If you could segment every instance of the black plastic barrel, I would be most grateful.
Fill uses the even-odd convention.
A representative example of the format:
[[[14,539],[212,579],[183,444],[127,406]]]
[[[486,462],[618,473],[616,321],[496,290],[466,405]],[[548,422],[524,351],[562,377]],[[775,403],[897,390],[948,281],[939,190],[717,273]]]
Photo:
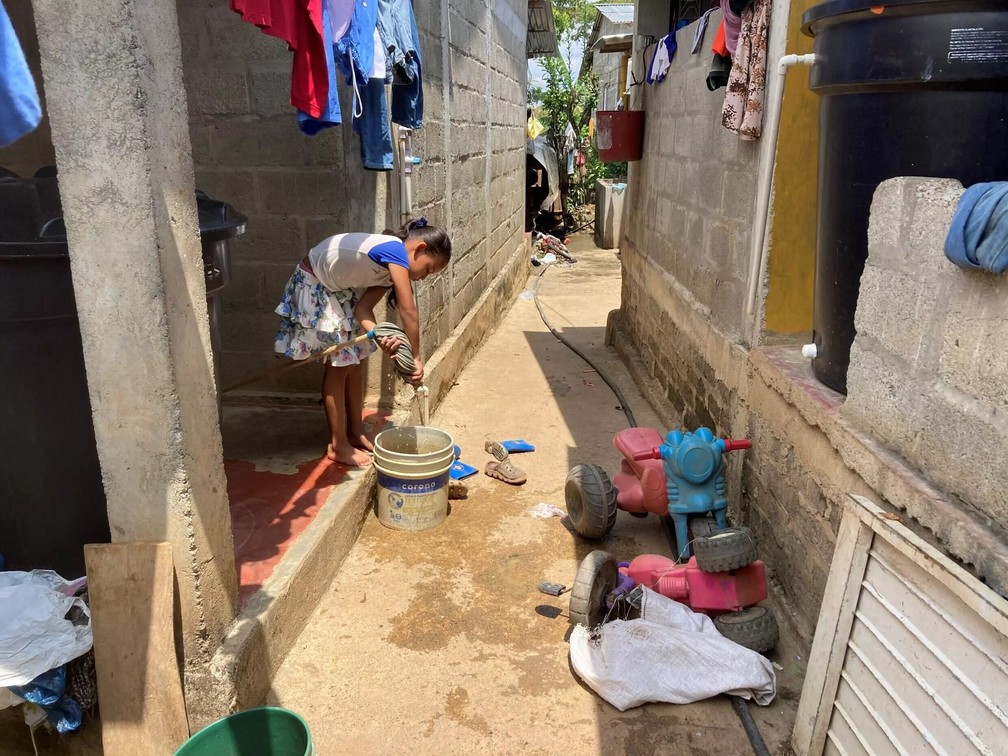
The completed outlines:
[[[7,569],[49,568],[73,579],[84,574],[83,544],[110,540],[105,498],[95,440],[76,305],[56,180],[52,178],[26,179],[0,178],[0,548]]]
[[[978,182],[1008,179],[1008,3],[1003,0],[832,0],[808,10],[803,17],[803,30],[814,37],[815,63],[810,74],[810,86],[820,97],[820,136],[817,245],[813,329],[817,353],[811,365],[818,380],[844,394],[860,280],[867,256],[867,235],[870,206],[875,190],[882,181],[899,176],[956,178],[967,186]]]
[[[110,541],[110,532],[98,458],[64,224],[55,170],[45,169],[31,179],[21,179],[0,168],[0,550],[7,569],[51,568],[70,578],[84,574],[83,544]],[[246,218],[225,204],[198,193],[197,199],[215,359],[219,349],[218,296],[230,279],[230,240],[245,230]]]

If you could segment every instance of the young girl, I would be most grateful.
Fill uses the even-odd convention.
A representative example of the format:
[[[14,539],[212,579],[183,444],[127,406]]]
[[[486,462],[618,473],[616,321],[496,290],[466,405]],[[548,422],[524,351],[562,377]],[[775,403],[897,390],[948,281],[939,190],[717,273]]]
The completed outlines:
[[[405,224],[398,232],[388,231],[384,234],[351,233],[332,236],[319,243],[301,260],[285,288],[280,305],[275,310],[283,319],[275,344],[275,351],[297,360],[344,342],[375,328],[374,307],[391,288],[390,305],[396,308],[414,356],[415,370],[410,382],[418,386],[425,376],[420,356],[419,320],[411,283],[442,271],[451,257],[451,242],[446,232],[421,218]],[[373,445],[365,434],[362,421],[364,377],[362,362],[376,347],[370,342],[339,350],[326,358],[322,392],[330,435],[327,457],[350,466],[368,466]],[[399,339],[379,339],[379,347],[393,356],[401,345]]]

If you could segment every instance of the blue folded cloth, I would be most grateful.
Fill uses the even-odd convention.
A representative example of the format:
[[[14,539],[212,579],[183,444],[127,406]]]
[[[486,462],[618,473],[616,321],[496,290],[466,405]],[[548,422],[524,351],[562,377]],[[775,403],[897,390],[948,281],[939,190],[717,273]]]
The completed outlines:
[[[968,188],[961,198],[954,215],[944,246],[946,257],[957,266],[968,269],[981,269],[996,273],[1003,273],[1008,267],[1008,182],[978,183]]]
[[[3,4],[0,2],[0,147],[10,144],[36,128],[41,120],[41,105],[35,82],[30,71],[23,51]]]

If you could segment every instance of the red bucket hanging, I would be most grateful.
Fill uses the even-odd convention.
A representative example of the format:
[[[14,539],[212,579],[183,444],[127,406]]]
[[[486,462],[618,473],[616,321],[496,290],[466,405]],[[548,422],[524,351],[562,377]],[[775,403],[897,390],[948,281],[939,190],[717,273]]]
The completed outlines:
[[[642,158],[645,111],[625,111],[598,111],[596,117],[596,142],[600,160],[609,163],[638,161]]]

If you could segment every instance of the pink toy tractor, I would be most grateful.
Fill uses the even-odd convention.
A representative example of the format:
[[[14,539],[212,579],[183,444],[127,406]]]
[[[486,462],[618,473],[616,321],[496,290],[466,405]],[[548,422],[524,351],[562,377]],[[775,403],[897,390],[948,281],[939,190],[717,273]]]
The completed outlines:
[[[769,608],[756,605],[768,597],[763,562],[756,561],[733,572],[712,573],[701,571],[694,556],[684,565],[666,557],[650,554],[639,556],[629,563],[617,563],[609,553],[598,550],[590,553],[583,561],[578,571],[571,593],[569,612],[571,623],[595,627],[610,619],[621,618],[628,615],[631,607],[639,608],[639,593],[636,586],[645,586],[667,597],[688,605],[695,611],[708,614],[721,634],[733,641],[760,653],[766,653],[775,647],[780,636],[775,616]]]

